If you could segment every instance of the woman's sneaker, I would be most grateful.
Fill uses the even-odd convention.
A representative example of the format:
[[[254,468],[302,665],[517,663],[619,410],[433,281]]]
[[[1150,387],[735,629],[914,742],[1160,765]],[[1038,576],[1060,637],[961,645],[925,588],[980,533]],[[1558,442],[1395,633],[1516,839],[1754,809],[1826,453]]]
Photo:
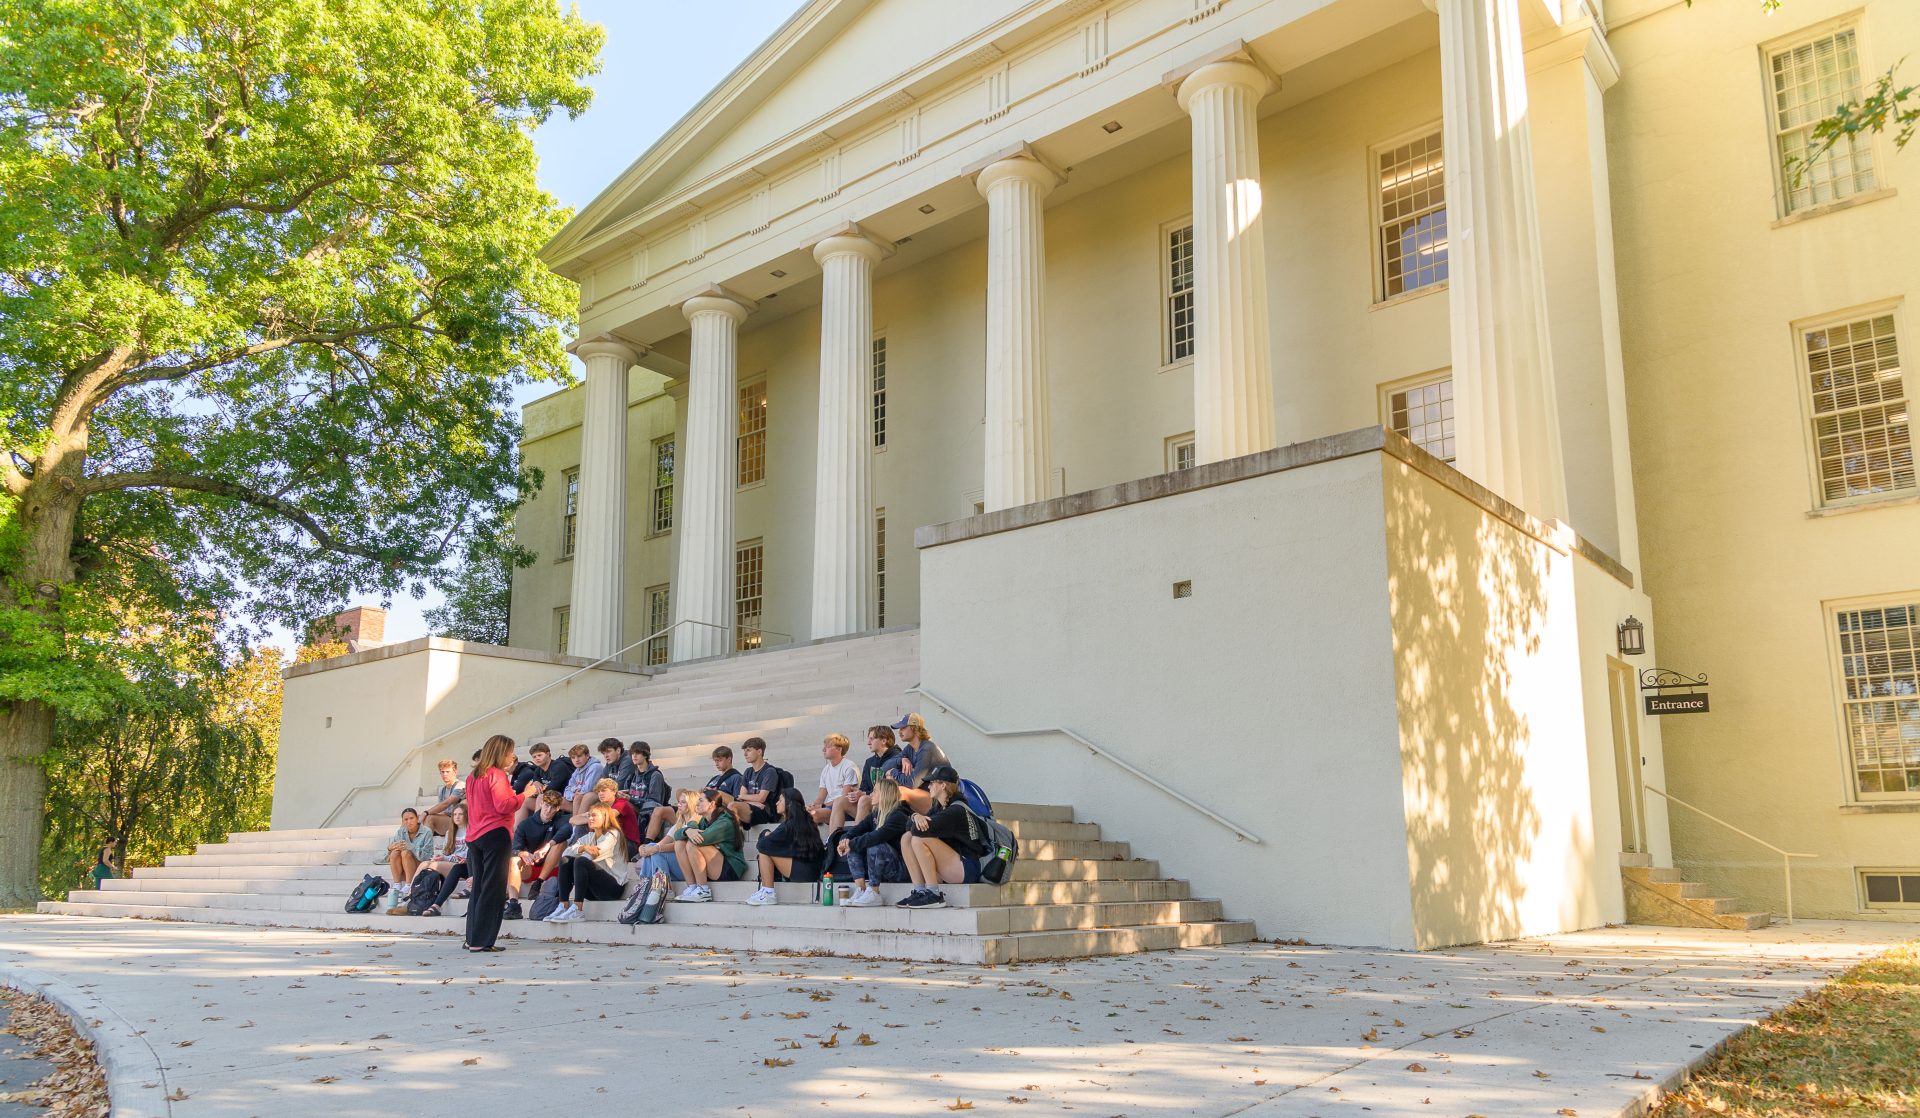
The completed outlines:
[[[904,908],[917,907],[917,899],[928,890],[917,886],[911,890],[907,896],[895,904],[895,907]]]
[[[774,905],[778,903],[776,891],[770,887],[762,886],[747,898],[746,904],[756,906]]]
[[[551,912],[543,918],[541,922],[565,922],[567,919],[567,913],[571,910],[571,905],[563,905],[557,907]]]
[[[676,898],[678,902],[694,903],[712,901],[712,896],[711,890],[704,886],[698,885],[688,885],[684,891]]]
[[[903,902],[903,907],[914,908],[944,908],[947,902],[943,892],[931,889],[921,889]]]
[[[879,907],[883,902],[881,897],[875,889],[869,887],[855,893],[845,902],[848,907]]]

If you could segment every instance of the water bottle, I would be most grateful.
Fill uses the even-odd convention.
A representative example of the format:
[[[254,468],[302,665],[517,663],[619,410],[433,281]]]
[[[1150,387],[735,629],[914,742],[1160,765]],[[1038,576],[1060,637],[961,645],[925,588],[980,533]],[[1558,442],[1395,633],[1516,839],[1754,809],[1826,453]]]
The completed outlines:
[[[821,894],[823,907],[830,907],[835,905],[835,896],[833,878],[829,872],[822,879],[822,885]]]

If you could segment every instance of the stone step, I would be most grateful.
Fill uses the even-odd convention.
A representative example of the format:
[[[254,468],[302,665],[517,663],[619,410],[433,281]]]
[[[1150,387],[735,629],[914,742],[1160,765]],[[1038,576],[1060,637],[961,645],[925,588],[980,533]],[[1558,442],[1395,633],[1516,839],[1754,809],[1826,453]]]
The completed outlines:
[[[1624,866],[1621,870],[1628,917],[1631,922],[1650,925],[1751,930],[1766,926],[1771,920],[1769,914],[1739,912],[1737,899],[1712,896],[1710,887],[1702,883],[1684,881],[1680,870],[1650,866]]]
[[[204,864],[240,864],[226,861],[235,858],[257,859],[244,864],[283,865],[302,864],[289,860],[281,861],[282,855],[335,854],[341,864],[386,865],[386,842],[391,836],[390,831],[375,841],[357,838],[348,843],[318,839],[302,839],[283,842],[205,843],[199,845],[193,855],[172,856],[177,858],[218,859]],[[1098,840],[1021,838],[1020,857],[1038,859],[1072,858],[1096,860],[1121,860],[1130,857],[1129,845],[1123,842]]]
[[[1771,922],[1771,914],[1762,912],[1725,912],[1716,914],[1716,921],[1723,927],[1732,930],[1752,931],[1767,927]]]
[[[521,920],[504,923],[501,937],[510,943],[542,940],[766,952],[828,953],[843,956],[993,965],[1246,942],[1255,936],[1250,921],[1222,921],[981,935],[964,935],[760,925],[720,926],[674,922],[672,907],[666,924],[627,927],[604,919],[557,924]],[[284,913],[265,910],[205,908],[165,905],[125,905],[70,901],[41,903],[39,912],[78,916],[135,917],[249,925],[356,930],[388,934],[462,934],[461,921],[336,912]]]

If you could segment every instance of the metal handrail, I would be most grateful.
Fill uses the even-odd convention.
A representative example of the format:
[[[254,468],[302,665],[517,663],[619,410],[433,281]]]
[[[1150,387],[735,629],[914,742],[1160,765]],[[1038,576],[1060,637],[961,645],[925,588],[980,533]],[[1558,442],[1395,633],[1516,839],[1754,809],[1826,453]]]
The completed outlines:
[[[737,627],[684,618],[566,675],[523,694],[489,711],[422,741],[405,753],[381,782],[351,787],[318,826],[323,828],[331,825],[359,793],[385,789],[424,751],[441,743],[453,735],[503,713],[511,712],[517,705],[554,688],[569,684],[574,678],[616,659],[631,650],[668,635],[682,625],[699,626],[733,632]],[[738,649],[723,655],[738,655]],[[756,632],[776,632],[755,628]],[[774,633],[790,638],[790,634]]]
[[[1068,738],[1138,779],[1233,833],[1237,839],[1261,845],[1264,841],[1249,831],[1167,785],[1163,782],[1076,732],[1065,727],[1053,726],[1005,730],[990,730],[946,700],[917,685],[907,689],[909,693],[919,694],[981,735],[990,738],[1005,738],[1047,735],[1060,735]]]
[[[1721,826],[1782,856],[1785,881],[1786,921],[1789,925],[1793,924],[1792,858],[1818,858],[1817,854],[1789,852],[1734,825],[1689,802],[1674,796],[1655,786],[1643,783],[1645,790],[1652,792],[1667,801],[1685,808]]]

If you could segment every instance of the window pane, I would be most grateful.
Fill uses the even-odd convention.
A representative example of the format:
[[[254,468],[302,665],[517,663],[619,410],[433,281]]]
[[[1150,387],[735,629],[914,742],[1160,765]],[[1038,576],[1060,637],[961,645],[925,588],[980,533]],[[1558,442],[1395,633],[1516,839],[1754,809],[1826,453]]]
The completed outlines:
[[[742,387],[739,391],[738,434],[738,484],[744,486],[765,480],[766,454],[767,399],[765,381]]]
[[[1455,456],[1455,427],[1452,385],[1450,376],[1388,394],[1387,426],[1441,460],[1452,462]]]
[[[1887,874],[1864,874],[1866,898],[1869,904],[1886,903],[1897,903],[1901,901],[1901,890],[1898,876]]]
[[[736,551],[736,650],[741,651],[760,647],[763,642],[760,628],[763,597],[763,544],[759,539],[739,545]]]
[[[1380,239],[1384,298],[1433,285],[1447,278],[1447,225],[1441,133],[1437,132],[1381,153],[1378,159],[1380,202]]]
[[[1839,200],[1876,188],[1870,138],[1848,136],[1821,152],[1823,142],[1813,138],[1814,127],[1840,104],[1861,96],[1861,80],[1856,31],[1847,29],[1773,53],[1769,61],[1778,152],[1786,194],[1784,209],[1788,213]]]
[[[655,441],[654,448],[655,460],[651,510],[652,532],[659,533],[671,530],[673,526],[673,492],[675,465],[676,443],[672,437]]]
[[[1893,317],[1890,313],[1807,331],[1803,336],[1810,397],[1813,412],[1812,431],[1823,502],[1915,489],[1917,483],[1908,404]]]
[[[873,388],[872,411],[873,447],[877,449],[884,448],[887,442],[886,420],[887,416],[887,340],[883,337],[874,339],[872,346],[872,380]]]
[[[1166,254],[1167,264],[1167,311],[1166,330],[1168,350],[1165,362],[1171,363],[1193,357],[1196,347],[1194,276],[1194,246],[1192,225],[1170,231],[1167,236]]]
[[[1916,669],[1916,649],[1920,647],[1920,603],[1844,611],[1835,616],[1841,653],[1843,716],[1859,794],[1906,794],[1920,790],[1920,669]]]

